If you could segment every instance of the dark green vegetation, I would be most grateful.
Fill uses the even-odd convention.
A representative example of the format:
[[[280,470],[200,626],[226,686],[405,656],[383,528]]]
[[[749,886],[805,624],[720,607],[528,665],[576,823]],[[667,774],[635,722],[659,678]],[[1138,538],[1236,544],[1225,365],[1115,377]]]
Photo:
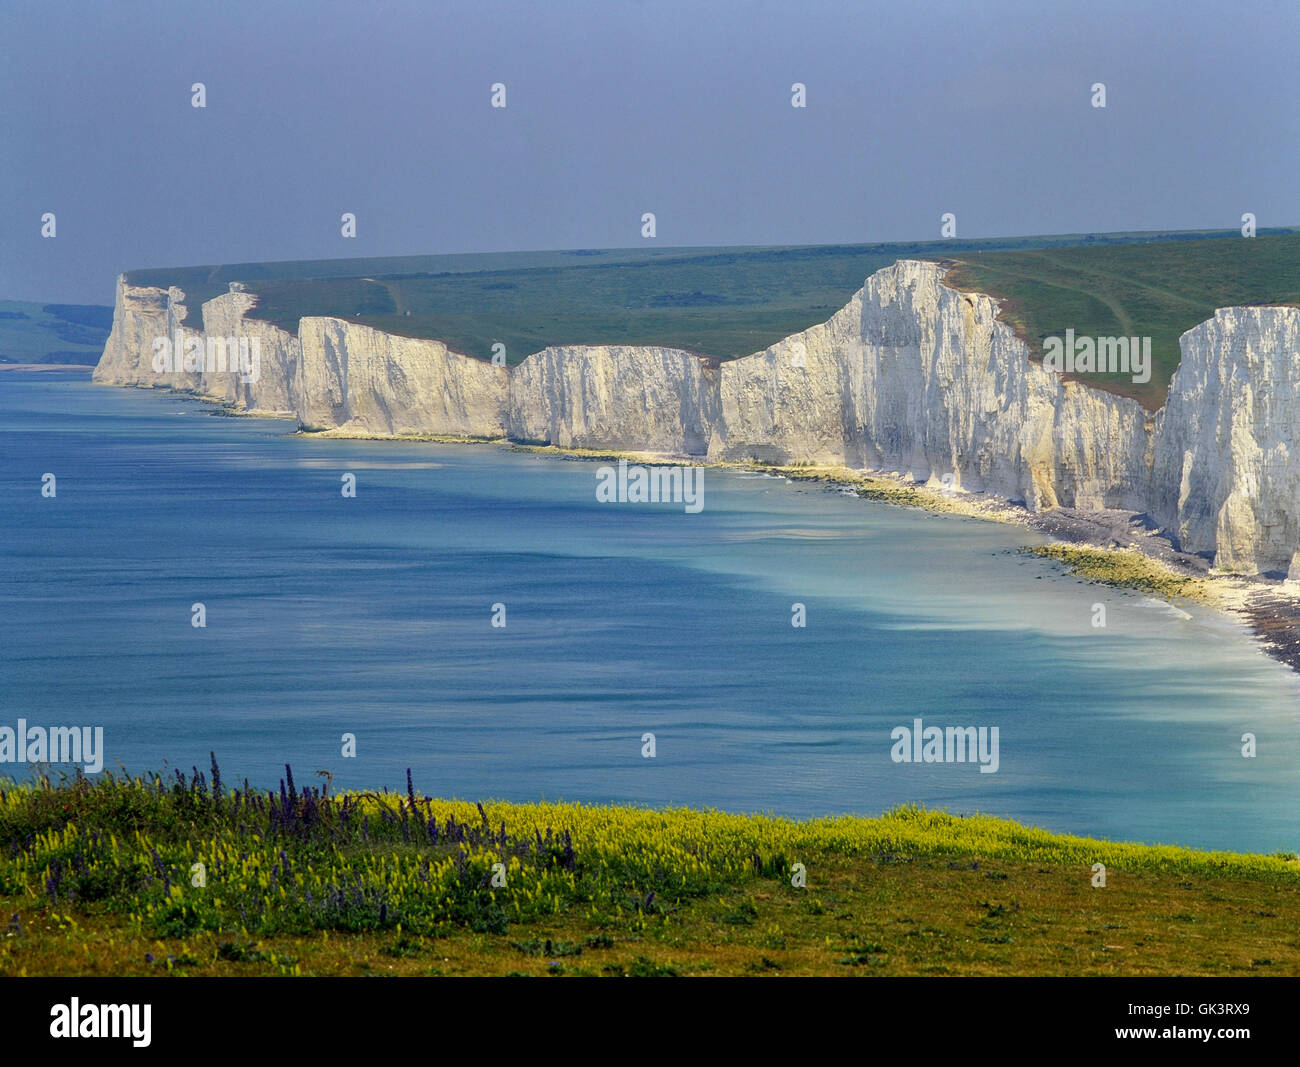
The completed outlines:
[[[1142,267],[1124,268],[1125,257],[1156,248],[1192,249],[1157,260],[1213,277],[1222,255],[1243,254],[1229,246],[1249,244],[1235,232],[1075,235],[989,240],[801,247],[598,250],[316,261],[141,270],[127,274],[132,285],[181,286],[196,317],[200,303],[227,291],[229,281],[245,282],[260,298],[253,314],[295,333],[300,316],[342,316],[392,333],[443,340],[454,350],[486,360],[500,341],[512,365],[550,344],[625,344],[670,346],[721,359],[749,355],[838,311],[870,274],[902,258],[957,259],[984,267],[995,290],[1017,278],[1012,260],[995,279],[989,267],[998,255],[1033,252],[1062,258],[1109,251],[1123,278],[1138,277]],[[1067,288],[1041,288],[1025,296],[1040,322],[1074,327],[1080,334],[1109,322]],[[1215,305],[1207,288],[1175,288],[1182,315],[1199,300],[1196,322],[1209,316]],[[1268,277],[1288,262],[1284,257],[1258,271],[1250,291],[1293,285],[1295,273]],[[1300,235],[1257,239],[1285,243],[1290,256],[1300,247]],[[1141,313],[1133,322],[1134,332],[1158,335]],[[1167,375],[1150,389],[1162,394]]]
[[[705,811],[442,801],[407,792],[328,795],[327,787],[300,789],[288,772],[278,792],[223,787],[214,759],[211,774],[86,779],[21,786],[0,782],[0,923],[0,974],[580,974],[603,975],[772,974],[1300,974],[1300,867],[1294,856],[1252,856],[1104,842],[1051,834],[987,816],[960,818],[907,806],[877,818],[836,817],[803,821]],[[1106,887],[1094,886],[1093,864],[1106,864]]]
[[[92,305],[42,304],[0,300],[0,363],[80,364],[93,366],[99,359],[111,327],[113,311],[112,307]]]
[[[135,271],[127,275],[131,284],[182,287],[192,307],[226,291],[228,281],[244,281],[260,298],[254,315],[295,333],[300,316],[332,314],[394,333],[445,341],[454,351],[490,359],[494,342],[505,344],[507,362],[514,364],[550,344],[663,344],[723,359],[752,354],[796,331],[825,320],[845,303],[869,274],[907,255],[953,255],[978,249],[1033,247],[1083,238],[1048,238],[1002,241],[778,248],[699,248],[610,250],[409,257]]]
[[[1151,336],[1154,370],[1148,384],[1136,385],[1125,375],[1087,375],[1087,382],[1137,399],[1152,411],[1163,404],[1169,381],[1180,360],[1179,335],[1212,316],[1214,308],[1254,304],[1300,304],[1300,235],[1269,232],[1252,239],[1204,239],[1121,245],[1094,244],[1064,249],[1002,251],[955,257],[961,264],[946,277],[951,285],[1004,298],[1003,317],[1041,357],[1041,340],[1073,328],[1078,336]]]

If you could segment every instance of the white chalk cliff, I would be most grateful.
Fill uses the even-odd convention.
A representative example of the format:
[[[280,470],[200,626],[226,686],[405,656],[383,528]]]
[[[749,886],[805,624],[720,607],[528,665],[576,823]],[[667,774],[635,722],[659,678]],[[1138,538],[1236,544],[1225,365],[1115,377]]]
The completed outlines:
[[[291,388],[299,421],[305,429],[333,429],[360,434],[407,435],[502,436],[507,380],[507,369],[449,351],[442,342],[395,336],[336,317],[304,317],[299,324],[301,359]]]
[[[230,404],[255,414],[295,415],[296,411],[291,392],[301,347],[297,338],[272,324],[245,316],[256,303],[256,296],[237,288],[203,304],[203,331],[196,329],[183,292],[179,288],[132,287],[119,276],[113,325],[105,349],[93,374],[93,380],[109,384],[177,389]],[[155,371],[156,341],[163,337],[173,342],[179,336],[183,345],[187,340],[217,337],[236,342],[241,338],[258,339],[256,374],[242,374],[237,370],[207,371],[205,358],[203,370]]]
[[[711,428],[716,420],[718,370],[696,356],[679,350],[657,347],[583,346],[579,347],[550,347],[527,358],[511,371],[506,419],[509,436],[514,440],[544,442],[567,448],[623,448],[683,455],[704,455],[709,447]]]
[[[1182,359],[1163,410],[1158,414],[1150,498],[1151,516],[1174,535],[1189,552],[1213,552],[1219,568],[1245,573],[1284,572],[1300,577],[1300,307],[1227,307],[1181,336]]]
[[[1147,413],[1137,402],[1063,379],[1030,359],[1027,347],[998,317],[995,299],[948,288],[937,263],[903,260],[874,274],[832,318],[749,357],[720,363],[667,347],[552,346],[509,370],[451,352],[442,342],[397,337],[339,318],[302,318],[296,337],[247,315],[257,297],[237,290],[203,304],[208,336],[261,338],[259,381],[245,384],[232,374],[154,372],[153,338],[185,328],[184,292],[119,284],[114,326],[94,379],[105,383],[185,389],[256,412],[293,412],[303,427],[358,434],[485,436],[582,448],[639,450],[700,459],[840,464],[993,494],[1039,511],[1058,506],[1145,510],[1187,550],[1212,554],[1218,567],[1243,573],[1286,572],[1300,578],[1300,309],[1288,307],[1227,308],[1182,336],[1182,361],[1161,412]]]
[[[237,340],[257,341],[258,366],[256,376],[228,372],[205,375],[201,392],[256,414],[297,414],[292,389],[302,351],[299,338],[269,323],[245,315],[256,303],[256,296],[238,289],[203,303],[203,320],[205,336]]]
[[[988,296],[960,293],[942,284],[942,269],[928,262],[902,261],[875,274],[837,315],[760,353],[722,364],[721,417],[711,455],[723,459],[840,463],[853,468],[892,472],[924,482],[938,482],[948,475],[953,486],[1022,501],[1034,511],[1055,506],[1143,508],[1146,413],[1137,402],[1067,382],[1029,360],[1027,348],[997,316],[997,303]]]

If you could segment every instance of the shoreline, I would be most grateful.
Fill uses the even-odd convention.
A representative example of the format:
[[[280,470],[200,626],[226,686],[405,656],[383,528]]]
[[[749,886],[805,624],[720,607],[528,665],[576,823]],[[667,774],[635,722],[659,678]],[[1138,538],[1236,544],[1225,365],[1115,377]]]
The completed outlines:
[[[1216,572],[1203,557],[1180,551],[1140,513],[1121,510],[1089,511],[1060,507],[1039,514],[1000,498],[956,490],[937,489],[888,472],[858,471],[838,465],[781,465],[761,462],[709,461],[700,457],[634,450],[572,448],[510,441],[506,436],[399,435],[299,428],[283,436],[292,438],[495,446],[516,453],[556,457],[573,461],[616,461],[756,473],[824,484],[828,491],[851,491],[863,499],[1028,528],[1052,538],[1047,545],[1023,547],[1022,551],[1056,561],[1067,574],[1089,583],[1143,592],[1173,605],[1178,599],[1217,611],[1244,626],[1265,654],[1300,675],[1300,582]],[[246,410],[211,396],[171,389],[168,394],[185,396],[211,406],[216,417],[292,418],[280,413]],[[114,388],[133,388],[106,382]]]
[[[1039,514],[995,497],[938,489],[885,472],[864,472],[838,466],[782,465],[728,461],[709,463],[693,457],[620,450],[566,449],[557,446],[526,445],[496,441],[510,451],[580,461],[612,461],[620,459],[651,465],[686,465],[709,469],[768,474],[793,480],[823,483],[828,491],[851,491],[863,499],[1032,529],[1053,539],[1043,546],[1024,546],[1020,551],[1056,561],[1065,572],[1081,581],[1144,593],[1177,607],[1180,600],[1219,612],[1246,627],[1262,651],[1300,675],[1300,583],[1215,572],[1203,558],[1178,550],[1138,513],[1116,510],[1089,512],[1061,507]],[[453,439],[448,443],[475,443]]]
[[[67,372],[78,371],[90,374],[95,370],[94,365],[82,364],[53,364],[31,363],[0,363],[0,372],[27,373],[58,372]]]
[[[1179,608],[1179,600],[1219,612],[1245,627],[1264,653],[1300,675],[1300,583],[1214,571],[1203,557],[1180,551],[1139,513],[1120,510],[1088,511],[1059,507],[1040,514],[996,497],[933,488],[886,472],[858,471],[836,465],[781,465],[731,461],[709,462],[698,457],[629,450],[572,448],[511,442],[505,438],[476,439],[450,436],[409,436],[300,431],[292,436],[358,440],[419,441],[455,444],[490,444],[518,453],[592,462],[625,460],[648,465],[692,466],[707,469],[768,474],[793,480],[823,483],[828,491],[851,491],[863,499],[1032,529],[1051,538],[1049,544],[1023,547],[1021,551],[1057,562],[1066,573],[1085,582],[1141,592]]]

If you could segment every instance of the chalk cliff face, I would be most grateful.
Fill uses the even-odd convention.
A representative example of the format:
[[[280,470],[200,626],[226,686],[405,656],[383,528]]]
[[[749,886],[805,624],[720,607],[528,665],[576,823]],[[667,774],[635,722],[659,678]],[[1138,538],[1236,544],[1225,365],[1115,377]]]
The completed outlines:
[[[626,448],[694,456],[705,455],[717,412],[718,372],[699,357],[682,351],[657,347],[585,346],[548,348],[523,360],[510,375],[507,431],[511,439],[557,445],[566,448]]]
[[[1036,510],[1061,504],[1085,508],[1139,506],[1145,487],[1145,414],[1137,402],[1067,383],[1029,360],[1028,349],[997,317],[997,303],[987,296],[963,294],[942,285],[942,268],[929,262],[903,261],[874,275],[830,321],[788,338],[759,354],[722,365],[721,416],[713,451],[718,458],[839,463],[855,468],[895,472],[915,479],[1017,499]]]
[[[1152,512],[1156,520],[1173,531],[1189,551],[1214,552],[1217,567],[1247,573],[1286,573],[1300,579],[1300,395],[1300,309],[1283,307],[1237,307],[1224,309],[1181,336],[1182,361],[1172,380],[1168,401],[1160,413],[1153,467]]]
[[[291,393],[301,355],[301,345],[297,337],[265,321],[246,317],[246,313],[257,304],[256,296],[241,289],[234,290],[202,304],[206,338],[221,337],[234,347],[247,341],[247,353],[256,356],[255,373],[218,372],[204,375],[201,391],[208,395],[258,414],[293,416],[297,412]]]
[[[507,390],[507,369],[451,352],[441,342],[398,337],[338,318],[310,317],[299,320],[301,356],[291,392],[301,425],[310,429],[336,429],[354,433],[396,435],[502,436]]]
[[[94,380],[118,384],[169,386],[220,398],[251,411],[296,413],[302,427],[358,434],[500,436],[567,447],[636,450],[704,459],[839,464],[1000,496],[1039,510],[1060,506],[1146,510],[1188,550],[1213,554],[1219,567],[1244,572],[1300,572],[1300,308],[1226,308],[1182,337],[1183,357],[1165,408],[1152,417],[1133,401],[1067,381],[1031,361],[1026,347],[998,317],[996,300],[947,288],[939,264],[904,260],[876,273],[833,318],[754,355],[720,364],[671,348],[618,346],[552,347],[530,356],[511,371],[451,352],[440,342],[396,337],[340,318],[302,318],[296,337],[247,315],[256,297],[237,288],[202,307],[209,336],[260,338],[259,380],[244,384],[237,375],[153,371],[153,338],[188,330],[184,292],[119,284],[114,325]]]
[[[115,310],[112,327],[104,352],[92,375],[94,381],[120,385],[149,385],[166,383],[152,381],[153,374],[150,362],[154,351],[153,344],[156,337],[170,335],[170,323],[168,291],[160,288],[128,286],[123,275],[117,278]]]
[[[262,414],[293,414],[288,389],[299,346],[295,337],[263,321],[244,318],[244,313],[257,302],[254,295],[234,291],[203,304],[203,331],[194,325],[200,318],[192,312],[181,289],[130,286],[119,276],[114,321],[105,350],[93,374],[93,380],[110,384],[175,389],[226,402]],[[259,340],[257,364],[252,374],[230,369],[219,370],[208,366],[208,341],[215,338],[237,343],[242,338]],[[171,346],[172,363],[156,370],[157,340],[166,339]],[[185,348],[193,342],[203,342],[203,358]],[[228,361],[231,346],[221,346]]]

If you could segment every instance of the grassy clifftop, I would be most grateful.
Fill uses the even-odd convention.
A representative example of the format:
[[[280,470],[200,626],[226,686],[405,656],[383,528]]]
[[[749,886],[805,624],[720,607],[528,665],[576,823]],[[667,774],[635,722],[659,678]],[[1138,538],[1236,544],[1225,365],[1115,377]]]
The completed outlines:
[[[295,333],[300,316],[335,315],[401,335],[443,340],[455,351],[487,360],[500,342],[511,365],[551,344],[664,345],[723,360],[748,355],[826,319],[842,307],[870,274],[904,257],[959,261],[956,283],[984,289],[1008,300],[1006,314],[1033,346],[1045,335],[1073,327],[1080,335],[1151,335],[1157,366],[1145,388],[1102,378],[1109,388],[1128,390],[1149,403],[1161,401],[1177,357],[1177,334],[1228,303],[1295,300],[1300,233],[1269,233],[1249,242],[1232,232],[1196,232],[1020,237],[991,240],[758,248],[658,248],[358,259],[155,269],[128,272],[131,284],[182,287],[196,315],[201,302],[227,291],[229,281],[243,282],[260,297],[254,315]]]
[[[956,287],[1003,298],[1002,316],[1041,358],[1042,339],[1073,328],[1079,336],[1103,337],[1126,336],[1152,337],[1153,371],[1149,383],[1137,385],[1127,375],[1087,375],[1088,384],[1136,398],[1152,411],[1163,404],[1169,381],[1180,360],[1179,335],[1212,316],[1215,308],[1254,304],[1300,304],[1300,234],[1291,233],[1242,238],[1186,240],[1120,245],[1091,244],[1065,249],[999,251],[960,257],[946,279]]]
[[[278,793],[224,787],[214,762],[212,775],[126,777],[4,788],[0,795],[0,906],[10,918],[0,949],[0,974],[638,974],[1299,974],[1300,866],[1292,856],[1265,857],[1104,842],[1051,834],[990,817],[963,818],[907,807],[876,818],[780,819],[705,811],[443,801],[408,793],[328,795],[319,788],[297,789],[290,773]],[[1105,888],[1093,885],[1098,862],[1106,867]]]

